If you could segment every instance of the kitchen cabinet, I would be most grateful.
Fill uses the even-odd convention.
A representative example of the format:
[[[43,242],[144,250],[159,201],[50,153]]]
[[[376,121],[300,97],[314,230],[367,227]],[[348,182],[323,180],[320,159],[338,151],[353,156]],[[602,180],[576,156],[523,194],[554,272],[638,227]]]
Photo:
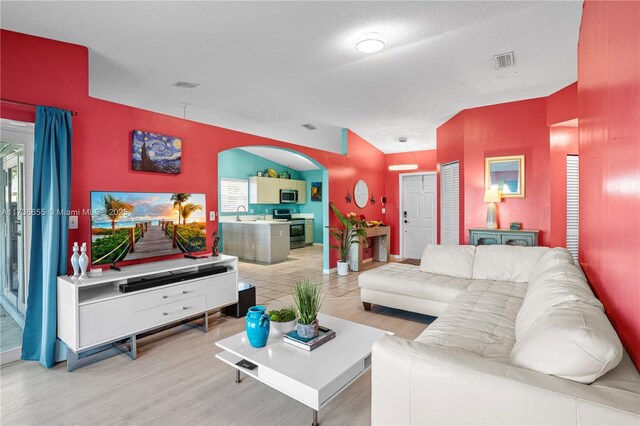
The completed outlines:
[[[279,192],[280,188],[277,181],[282,180],[272,178],[252,176],[249,180],[249,202],[252,204],[279,204]]]
[[[314,236],[314,220],[312,219],[307,218],[306,220],[305,218],[305,245],[311,245],[313,244]]]
[[[280,189],[294,190],[298,190],[298,204],[302,204],[306,203],[306,181],[300,180],[274,178],[253,176],[249,178],[249,202],[252,204],[280,204]]]
[[[297,183],[296,188],[298,192],[298,204],[305,204],[306,202],[306,181],[302,180],[296,180],[295,182]]]

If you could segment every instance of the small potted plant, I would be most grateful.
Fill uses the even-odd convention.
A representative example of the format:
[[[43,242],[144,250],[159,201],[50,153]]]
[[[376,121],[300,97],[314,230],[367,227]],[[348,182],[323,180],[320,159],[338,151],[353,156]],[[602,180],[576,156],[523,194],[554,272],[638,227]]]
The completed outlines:
[[[355,243],[360,242],[360,240],[366,238],[366,232],[363,228],[362,221],[355,213],[350,214],[347,216],[343,215],[333,203],[330,203],[330,207],[338,219],[341,225],[340,227],[328,227],[329,233],[336,241],[337,245],[332,245],[329,247],[338,250],[341,259],[337,262],[338,274],[342,276],[348,275],[349,269],[348,257],[351,246]]]
[[[318,324],[317,315],[324,299],[322,296],[321,287],[307,278],[301,281],[295,281],[292,289],[292,293],[298,313],[298,318],[296,328],[297,334],[303,338],[312,338],[318,336]]]
[[[293,306],[289,306],[278,310],[272,310],[267,312],[271,321],[271,326],[274,332],[282,334],[286,334],[292,331],[296,328],[296,310]]]

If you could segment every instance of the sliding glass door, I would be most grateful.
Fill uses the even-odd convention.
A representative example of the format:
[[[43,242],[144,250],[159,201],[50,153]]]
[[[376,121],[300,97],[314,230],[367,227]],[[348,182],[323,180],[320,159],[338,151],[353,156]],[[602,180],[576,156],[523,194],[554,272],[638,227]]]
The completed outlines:
[[[33,137],[33,127],[28,123],[9,122],[2,119],[0,139],[0,293],[0,351],[2,364],[19,359],[27,296],[27,273],[28,243],[27,236],[30,217],[27,213],[27,194],[31,180],[30,169]]]

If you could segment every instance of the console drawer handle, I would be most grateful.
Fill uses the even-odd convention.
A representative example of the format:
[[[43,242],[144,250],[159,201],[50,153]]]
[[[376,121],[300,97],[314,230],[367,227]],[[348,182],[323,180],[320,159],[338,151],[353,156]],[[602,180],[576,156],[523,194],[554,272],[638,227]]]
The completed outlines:
[[[184,305],[183,310],[188,310],[189,308],[185,306]]]
[[[164,316],[168,316],[168,312],[163,312],[162,315]]]
[[[167,299],[169,297],[167,295],[163,295],[162,297],[163,299]]]
[[[182,293],[182,294],[186,294],[189,292],[187,290],[183,290]]]

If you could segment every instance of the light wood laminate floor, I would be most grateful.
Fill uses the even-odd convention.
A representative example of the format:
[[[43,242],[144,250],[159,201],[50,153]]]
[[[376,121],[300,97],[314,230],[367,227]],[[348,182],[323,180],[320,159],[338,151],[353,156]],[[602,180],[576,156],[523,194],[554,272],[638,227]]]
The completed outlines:
[[[5,425],[30,424],[36,425],[53,424],[141,424],[156,425],[207,424],[242,425],[305,425],[311,422],[311,410],[302,404],[250,378],[236,385],[234,370],[214,357],[219,350],[213,342],[244,330],[244,318],[237,319],[217,314],[210,316],[209,332],[205,334],[196,329],[182,326],[160,333],[166,338],[158,339],[153,336],[139,341],[138,359],[134,361],[122,354],[68,373],[64,362],[48,370],[33,362],[23,362],[3,367],[0,371],[0,424]],[[302,249],[292,250],[290,260],[276,265],[263,265],[241,262],[239,268],[241,281],[249,282],[257,286],[257,302],[271,309],[291,304],[289,288],[292,281],[307,276],[321,283],[327,294],[322,311],[328,314],[391,331],[403,337],[416,338],[433,318],[374,306],[371,312],[364,311],[358,295],[357,272],[345,277],[322,273],[322,249],[316,245]],[[320,424],[370,424],[370,373],[369,371],[320,411]],[[381,265],[376,263],[365,264],[365,270]]]

